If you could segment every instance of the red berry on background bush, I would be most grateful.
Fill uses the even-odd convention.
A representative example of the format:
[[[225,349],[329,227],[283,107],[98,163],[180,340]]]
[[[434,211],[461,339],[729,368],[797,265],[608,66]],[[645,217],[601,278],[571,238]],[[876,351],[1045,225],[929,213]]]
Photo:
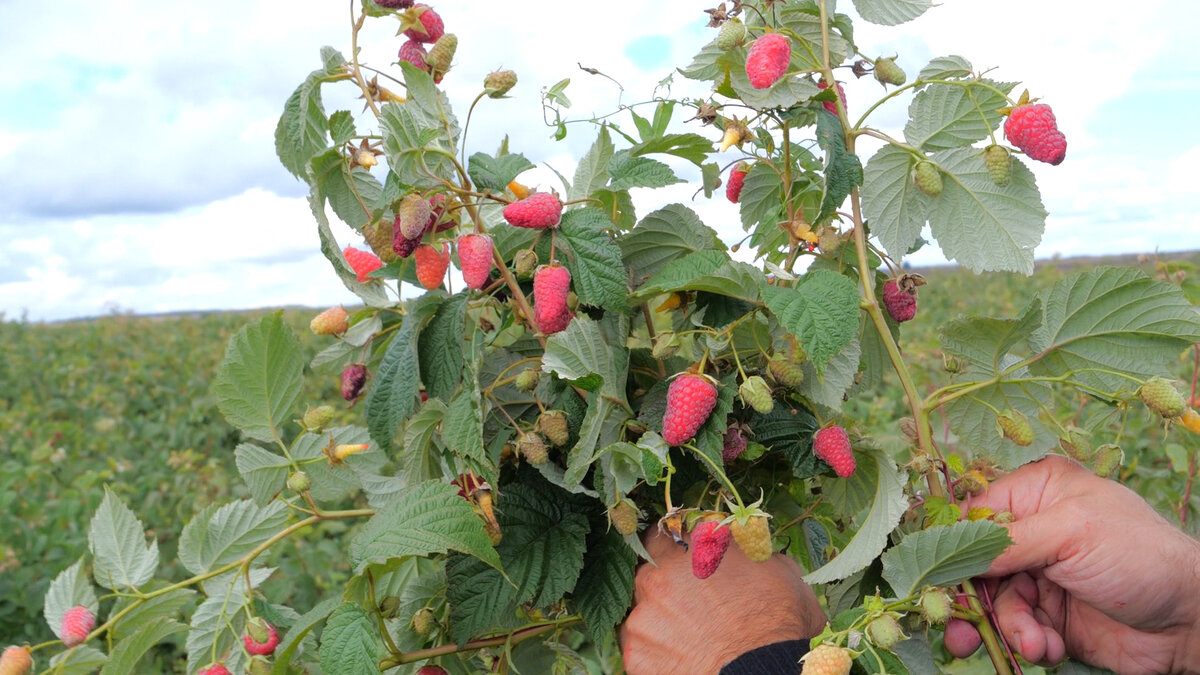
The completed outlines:
[[[62,616],[60,631],[60,636],[65,646],[72,647],[83,643],[94,627],[95,623],[95,616],[87,607],[80,605],[68,609]]]

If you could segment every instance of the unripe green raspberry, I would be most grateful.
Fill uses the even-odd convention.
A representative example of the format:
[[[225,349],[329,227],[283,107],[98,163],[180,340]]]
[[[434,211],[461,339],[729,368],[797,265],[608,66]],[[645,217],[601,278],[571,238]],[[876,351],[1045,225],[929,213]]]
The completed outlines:
[[[952,600],[947,592],[939,588],[930,587],[924,591],[919,601],[922,616],[929,625],[940,625],[944,623],[950,618],[952,610]]]
[[[537,253],[531,249],[523,249],[518,251],[514,256],[514,264],[516,275],[521,278],[528,277],[537,268],[539,261]]]
[[[777,353],[768,363],[768,370],[775,380],[781,384],[794,388],[798,387],[803,383],[804,377],[804,372],[799,362],[790,359],[781,353]]]
[[[432,68],[435,81],[440,79],[451,69],[452,61],[456,51],[458,40],[455,34],[445,33],[438,39],[430,50],[426,58],[426,62]]]
[[[1092,448],[1087,433],[1076,427],[1069,427],[1065,436],[1060,439],[1060,445],[1063,450],[1068,456],[1077,461],[1085,463],[1090,461],[1092,454]]]
[[[394,229],[394,221],[379,220],[365,225],[362,231],[363,235],[372,251],[386,264],[397,260],[397,255],[393,249]]]
[[[866,629],[866,633],[871,642],[884,649],[889,649],[898,642],[906,638],[897,620],[890,614],[883,614],[870,622]]]
[[[1123,463],[1123,452],[1121,448],[1114,444],[1105,444],[1098,447],[1095,452],[1093,458],[1093,469],[1096,474],[1102,477],[1110,477]]]
[[[523,392],[528,392],[532,391],[537,387],[540,376],[540,372],[534,368],[528,368],[519,373],[516,377],[514,383],[516,388]]]
[[[1027,418],[1021,413],[1013,408],[997,417],[998,424],[1003,437],[1007,438],[1017,445],[1025,447],[1031,445],[1034,439],[1034,432]]]
[[[638,525],[638,509],[633,503],[626,499],[621,499],[618,503],[610,507],[608,511],[609,517],[612,524],[621,535],[626,536],[636,534]]]
[[[882,84],[889,84],[897,86],[904,84],[906,80],[906,74],[902,68],[896,64],[894,58],[887,58],[881,57],[876,59],[874,69],[874,76],[876,80]]]
[[[912,174],[913,182],[919,190],[928,196],[935,198],[941,194],[943,187],[940,171],[936,165],[928,161],[922,160],[915,165]]]
[[[538,430],[556,447],[567,445],[569,438],[569,430],[567,417],[565,412],[561,410],[549,410],[542,413],[539,417],[537,423]]]
[[[993,144],[987,147],[984,152],[984,161],[990,177],[994,184],[1000,187],[1006,187],[1011,183],[1012,173],[1012,161],[1010,151],[1005,147]]]
[[[245,626],[245,632],[257,643],[265,643],[270,639],[269,628],[265,621],[259,617],[254,617],[247,622]]]
[[[716,39],[716,43],[719,49],[726,51],[736,48],[744,44],[748,35],[746,27],[740,20],[734,18],[728,20],[721,26]]]
[[[290,490],[298,493],[303,492],[309,489],[311,485],[310,481],[306,473],[302,471],[296,471],[289,476],[287,480],[287,485]]]
[[[1138,390],[1138,396],[1149,408],[1165,418],[1173,418],[1178,417],[1184,413],[1187,406],[1182,396],[1171,381],[1156,376],[1145,382]]]
[[[318,433],[332,422],[335,412],[332,406],[324,405],[307,410],[302,420],[302,424],[305,429],[311,432]]]
[[[769,386],[761,376],[755,375],[746,379],[739,388],[739,393],[745,403],[761,414],[769,414],[773,409],[774,403]]]
[[[246,668],[247,675],[271,675],[273,668],[272,663],[266,656],[256,655],[251,658]]]
[[[411,621],[413,630],[419,635],[424,638],[428,638],[432,633],[436,623],[436,617],[433,611],[427,607],[423,607],[415,613]]]
[[[522,432],[517,442],[517,452],[533,465],[537,465],[542,464],[548,461],[548,449],[542,436],[536,433],[530,432]]]
[[[490,73],[485,77],[484,87],[485,91],[490,98],[501,98],[514,87],[518,79],[516,73],[511,70],[498,70]]]

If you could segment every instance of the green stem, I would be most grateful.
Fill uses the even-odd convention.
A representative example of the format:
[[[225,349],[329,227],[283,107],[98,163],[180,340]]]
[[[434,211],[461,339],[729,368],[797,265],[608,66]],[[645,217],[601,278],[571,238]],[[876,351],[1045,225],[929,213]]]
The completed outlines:
[[[417,662],[461,652],[473,651],[486,648],[503,646],[507,644],[516,644],[539,635],[580,623],[582,619],[576,615],[543,624],[526,627],[500,636],[471,640],[462,645],[451,644],[419,650],[397,655],[383,660],[378,664],[381,672],[399,665]]]
[[[719,467],[704,453],[690,444],[684,445],[707,464],[715,475],[719,478],[724,485],[733,495],[739,507],[745,508],[744,503],[738,492],[721,467]]]
[[[961,583],[967,596],[969,605],[973,611],[979,614],[981,618],[975,624],[982,638],[997,675],[1013,675],[1008,658],[1008,651],[1001,643],[991,624],[989,616],[981,604],[972,581],[968,580]]]

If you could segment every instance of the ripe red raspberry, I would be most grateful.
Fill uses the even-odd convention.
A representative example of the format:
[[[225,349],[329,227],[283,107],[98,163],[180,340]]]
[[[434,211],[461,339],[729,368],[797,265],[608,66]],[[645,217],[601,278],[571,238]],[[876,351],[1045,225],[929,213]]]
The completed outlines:
[[[95,625],[95,616],[86,606],[78,605],[68,610],[63,614],[60,627],[60,636],[64,645],[68,647],[73,647],[83,643]]]
[[[427,53],[424,47],[420,42],[411,39],[404,42],[399,49],[398,54],[398,62],[407,62],[422,70],[428,70],[427,57]]]
[[[711,576],[717,569],[730,545],[732,539],[731,528],[721,525],[719,520],[707,520],[697,524],[693,530],[691,541],[691,557],[692,569],[694,576],[700,579],[705,579]]]
[[[0,675],[27,675],[30,671],[32,667],[32,661],[30,650],[26,647],[10,646],[5,649],[0,657]]]
[[[548,335],[564,330],[573,316],[566,305],[571,279],[570,271],[565,267],[554,264],[540,267],[535,271],[533,282],[535,323],[541,333]]]
[[[746,72],[752,86],[756,89],[762,89],[770,87],[780,80],[786,72],[790,61],[791,47],[787,37],[778,33],[768,33],[757,39],[750,45],[745,66]]]
[[[359,283],[365,283],[369,280],[367,275],[383,267],[383,262],[376,256],[372,253],[360,250],[353,247],[347,247],[343,252],[345,258],[355,273]]]
[[[1013,108],[1004,124],[1005,136],[1011,143],[1024,152],[1032,159],[1056,165],[1062,162],[1065,157],[1067,143],[1064,135],[1057,127],[1056,120],[1051,108],[1045,104],[1026,104]]]
[[[276,628],[268,622],[260,618],[256,617],[248,622],[246,626],[246,632],[243,637],[245,648],[252,655],[269,655],[273,653],[279,642],[279,636]]]
[[[846,431],[843,427],[835,425],[818,430],[814,436],[813,441],[814,454],[832,467],[837,475],[843,478],[851,476],[855,472],[856,464],[849,438]]]
[[[425,244],[418,247],[414,254],[414,258],[416,265],[416,275],[421,286],[429,290],[437,288],[441,285],[450,262],[450,251],[448,243],[443,242],[440,251],[432,245]]]
[[[900,288],[897,280],[891,279],[884,283],[883,292],[883,299],[885,307],[890,317],[898,323],[909,321],[915,317],[917,310],[917,300],[913,294]]]
[[[435,43],[444,33],[444,25],[442,19],[432,8],[424,4],[415,4],[412,9],[419,21],[421,28],[414,27],[404,31],[405,36],[418,42]]]
[[[221,663],[215,663],[208,668],[199,670],[197,675],[231,675],[230,671]]]
[[[417,671],[416,675],[448,675],[448,672],[442,667],[435,665],[426,665],[428,666],[423,666]]]
[[[823,106],[827,111],[836,116],[838,113],[837,104],[832,101],[824,101]],[[838,96],[841,100],[843,108],[848,108],[844,90],[840,82],[836,85]],[[825,90],[830,85],[824,80],[820,80],[818,84],[819,89]]]
[[[716,404],[718,394],[716,386],[707,378],[701,375],[683,374],[671,382],[667,394],[662,434],[664,441],[673,446],[680,445],[692,438],[708,418]]]
[[[459,259],[459,265],[466,285],[470,288],[478,290],[483,288],[488,282],[493,262],[493,241],[489,236],[478,234],[469,234],[458,237],[457,245],[457,251]]]
[[[535,192],[529,196],[505,207],[503,211],[503,215],[507,222],[514,226],[523,228],[542,229],[553,227],[558,224],[561,217],[562,203],[553,193]]]
[[[738,203],[744,183],[745,177],[748,172],[748,167],[744,164],[739,164],[730,174],[726,187],[726,197],[732,203]]]
[[[736,426],[732,426],[727,429],[723,439],[722,458],[724,463],[728,463],[738,458],[745,450],[748,444],[748,440],[742,429]]]
[[[361,393],[366,381],[368,373],[366,366],[364,364],[354,363],[346,366],[342,373],[342,377],[341,392],[344,399],[350,402],[355,402]]]

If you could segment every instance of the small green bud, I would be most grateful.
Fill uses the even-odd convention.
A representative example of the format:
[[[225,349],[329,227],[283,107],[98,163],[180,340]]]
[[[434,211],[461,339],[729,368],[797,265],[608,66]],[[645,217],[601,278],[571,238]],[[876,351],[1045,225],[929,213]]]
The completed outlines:
[[[309,489],[311,485],[310,481],[306,473],[302,471],[296,471],[289,476],[287,480],[287,485],[289,489],[297,493],[301,493]]]
[[[323,405],[307,410],[302,420],[303,427],[308,431],[318,433],[332,422],[335,412],[333,407],[327,405]]]

